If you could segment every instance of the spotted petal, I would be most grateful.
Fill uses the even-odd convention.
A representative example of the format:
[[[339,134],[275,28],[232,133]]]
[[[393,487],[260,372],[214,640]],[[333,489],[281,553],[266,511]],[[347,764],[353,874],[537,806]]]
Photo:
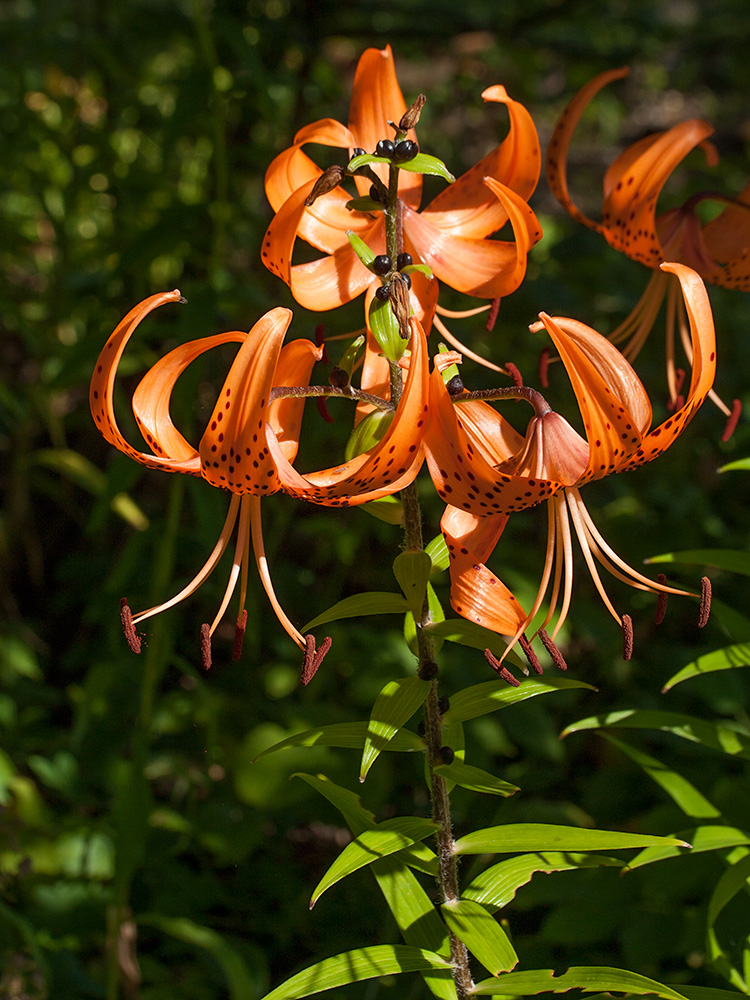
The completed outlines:
[[[273,386],[308,386],[313,365],[322,357],[324,347],[318,347],[308,339],[297,339],[282,348],[274,379]],[[285,457],[289,462],[293,462],[297,454],[305,400],[298,397],[285,397],[272,401],[268,413],[268,422]]]

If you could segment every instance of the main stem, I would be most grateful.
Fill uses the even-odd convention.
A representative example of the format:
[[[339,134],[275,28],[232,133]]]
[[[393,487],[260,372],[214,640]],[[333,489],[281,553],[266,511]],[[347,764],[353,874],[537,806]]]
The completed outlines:
[[[425,705],[425,739],[433,819],[437,825],[438,882],[442,903],[459,899],[458,877],[448,790],[446,780],[434,769],[444,762],[442,756],[442,720],[439,703],[434,644],[432,638],[424,629],[431,621],[428,598],[426,594],[420,618],[415,622],[418,652],[418,674],[430,685]],[[406,550],[423,550],[422,517],[416,484],[413,482],[401,492],[404,512],[404,541]],[[398,167],[392,163],[389,174],[389,195],[385,213],[386,247],[393,261],[403,249],[399,221],[398,196]],[[466,945],[450,931],[449,933],[454,982],[459,1000],[468,998],[473,987]],[[398,406],[401,392],[401,372],[397,365],[391,363],[391,403]]]

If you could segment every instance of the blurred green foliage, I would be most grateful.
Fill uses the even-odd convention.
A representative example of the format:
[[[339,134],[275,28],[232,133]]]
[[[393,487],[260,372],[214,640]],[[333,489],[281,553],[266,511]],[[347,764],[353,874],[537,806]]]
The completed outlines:
[[[571,161],[573,184],[584,207],[595,214],[603,169],[628,141],[692,115],[714,122],[723,164],[707,180],[697,154],[664,197],[676,200],[703,185],[737,194],[747,180],[750,9],[738,0],[701,5],[696,0],[432,1],[232,0],[2,0],[4,55],[0,65],[0,443],[4,500],[0,536],[0,997],[116,997],[107,949],[118,948],[126,998],[250,998],[314,958],[395,934],[367,872],[346,879],[308,914],[309,894],[346,839],[337,814],[290,774],[300,768],[354,786],[358,755],[323,749],[293,750],[252,763],[257,752],[294,731],[366,717],[380,687],[413,667],[396,618],[332,625],[333,650],[310,689],[299,690],[297,652],[279,629],[257,583],[251,582],[250,624],[241,663],[229,663],[231,634],[218,632],[212,673],[199,671],[198,631],[220,599],[220,581],[153,623],[143,656],[132,657],[121,638],[117,608],[124,593],[139,607],[176,591],[215,542],[227,501],[201,481],[180,481],[136,466],[99,439],[87,410],[87,384],[97,352],[121,315],[151,292],[179,284],[190,305],[150,319],[122,366],[120,413],[137,374],[170,344],[251,323],[273,304],[293,305],[288,292],[260,264],[259,245],[271,215],[262,190],[264,169],[302,125],[324,116],[346,119],[349,81],[362,48],[392,43],[406,97],[428,93],[419,139],[457,173],[496,143],[506,121],[478,95],[496,81],[530,106],[544,143],[568,96],[598,70],[629,63],[632,77],[601,96],[581,127]],[[557,740],[571,720],[621,707],[663,708],[748,722],[745,672],[707,676],[662,696],[661,685],[691,658],[730,641],[716,619],[699,634],[692,605],[672,598],[667,621],[655,630],[650,598],[611,587],[636,622],[636,657],[620,661],[620,636],[582,571],[564,641],[570,669],[600,690],[557,694],[472,724],[473,762],[523,788],[514,799],[482,802],[485,822],[545,821],[665,833],[684,825],[678,810],[614,747],[590,732]],[[721,985],[703,961],[706,900],[722,866],[711,854],[619,874],[605,869],[536,878],[509,909],[512,936],[526,968],[605,963],[679,982]],[[748,549],[748,485],[743,472],[717,473],[718,466],[750,452],[746,417],[728,445],[718,443],[724,420],[709,405],[665,457],[631,475],[587,487],[586,498],[607,540],[633,564],[656,552],[705,547]],[[538,348],[523,331],[540,309],[576,316],[606,332],[627,314],[645,285],[647,274],[564,216],[542,184],[532,202],[546,229],[521,290],[505,302],[492,336],[474,319],[455,326],[476,348],[533,374]],[[394,587],[389,566],[399,547],[398,529],[360,512],[306,508],[280,495],[264,513],[277,590],[299,624],[348,594]],[[673,763],[747,826],[747,768],[662,733],[626,737]],[[720,344],[719,393],[748,401],[750,303],[744,295],[712,289]],[[535,591],[544,544],[545,514],[534,510],[511,519],[494,565],[524,603]],[[380,757],[361,791],[378,818],[429,810],[417,759]],[[202,426],[223,368],[214,357],[184,379],[174,405],[182,427]],[[447,691],[487,678],[480,654],[447,644],[440,658]],[[309,414],[311,465],[345,442],[351,413],[332,402],[333,428]],[[662,341],[653,336],[637,369],[663,412]],[[747,580],[717,571],[716,595],[742,613],[748,606]],[[361,302],[324,321],[335,334],[361,326]],[[458,831],[476,810],[475,799],[457,788],[453,801]],[[310,336],[321,317],[296,309],[292,334]],[[440,510],[425,490],[427,535],[436,534]],[[369,998],[394,990],[377,983],[340,992]],[[421,982],[406,980],[401,996],[420,996]],[[473,388],[488,383],[488,373],[472,370]]]

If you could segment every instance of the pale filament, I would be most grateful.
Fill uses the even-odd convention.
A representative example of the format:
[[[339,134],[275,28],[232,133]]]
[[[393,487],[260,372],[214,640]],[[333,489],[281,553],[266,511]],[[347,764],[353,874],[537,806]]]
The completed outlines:
[[[276,596],[272,583],[264,546],[260,507],[260,497],[251,494],[248,498],[250,509],[250,522],[253,546],[257,568],[266,594],[280,623],[287,633],[303,651],[307,646],[304,638],[287,617]]]
[[[209,629],[209,637],[213,634],[227,607],[234,591],[240,572],[241,567],[243,563],[248,535],[248,515],[247,496],[242,496],[240,503],[240,510],[238,524],[238,530],[234,556],[227,586],[219,609]]]
[[[464,355],[470,358],[477,363],[489,369],[505,375],[509,374],[504,368],[496,365],[469,349],[450,332],[437,314],[433,319],[433,325],[439,330],[441,334],[450,344]]]
[[[693,356],[692,343],[685,308],[683,302],[679,311],[679,329],[682,345],[687,359],[692,369],[693,363]],[[729,416],[731,411],[721,399],[712,387],[708,394],[708,398],[716,405],[725,416]]]

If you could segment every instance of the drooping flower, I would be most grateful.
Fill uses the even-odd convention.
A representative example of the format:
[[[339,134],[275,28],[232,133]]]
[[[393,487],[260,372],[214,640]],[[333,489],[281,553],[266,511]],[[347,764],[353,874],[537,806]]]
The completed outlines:
[[[215,548],[195,578],[169,601],[131,617],[123,609],[123,624],[132,649],[141,647],[135,626],[193,594],[216,568],[238,526],[235,553],[228,585],[217,616],[203,631],[204,661],[210,662],[210,637],[219,623],[240,579],[240,608],[237,620],[238,646],[245,626],[245,598],[251,539],[260,577],[277,617],[292,639],[306,652],[306,664],[310,668],[317,655],[309,637],[302,636],[281,608],[273,589],[264,550],[260,514],[260,499],[282,490],[305,501],[332,506],[358,504],[390,494],[413,481],[423,460],[420,424],[425,419],[427,392],[427,365],[425,337],[417,323],[413,327],[411,359],[401,401],[384,436],[371,450],[341,465],[304,476],[292,467],[298,451],[304,396],[283,393],[286,387],[306,387],[314,364],[323,350],[304,338],[282,346],[292,315],[287,308],[270,309],[248,333],[235,331],[194,340],[170,351],[147,372],[133,395],[133,411],[138,428],[151,451],[141,451],[129,444],[118,428],[113,402],[115,376],[126,344],[142,319],[163,303],[183,301],[178,290],[153,295],[134,308],[119,324],[99,356],[90,387],[90,410],[104,438],[144,466],[195,475],[232,494],[228,515]],[[170,415],[171,395],[178,378],[194,360],[213,348],[230,342],[240,345],[198,447],[192,446],[175,426]]]
[[[588,217],[574,202],[569,193],[567,177],[567,157],[574,130],[590,101],[608,83],[628,75],[627,67],[599,74],[583,87],[565,109],[551,137],[546,160],[547,177],[553,194],[573,218],[601,234],[611,246],[656,272],[637,306],[610,338],[616,343],[627,342],[623,352],[630,361],[636,356],[652,327],[665,296],[669,292],[667,339],[669,390],[673,405],[678,403],[681,385],[674,361],[674,336],[679,297],[676,280],[658,268],[664,260],[680,262],[695,270],[706,282],[733,289],[750,290],[750,183],[736,199],[711,191],[695,194],[682,205],[657,215],[657,203],[665,183],[690,152],[701,147],[710,167],[718,163],[716,148],[707,141],[714,131],[710,123],[694,118],[640,140],[624,151],[609,167],[604,177],[601,222]],[[702,224],[697,212],[698,205],[707,200],[726,205],[722,212],[710,221]],[[687,325],[680,310],[679,331],[688,362],[692,363]],[[731,434],[740,410],[736,400],[729,428]],[[731,411],[712,394],[712,398],[728,416]]]
[[[425,440],[426,458],[438,493],[448,503],[446,540],[451,554],[451,602],[460,615],[494,628],[488,610],[512,621],[518,610],[504,591],[498,603],[486,563],[491,538],[500,536],[509,514],[548,500],[548,539],[541,583],[532,610],[520,620],[515,634],[519,636],[536,614],[552,581],[550,608],[542,628],[549,622],[562,600],[553,639],[568,614],[573,578],[571,520],[595,583],[610,613],[623,624],[607,595],[596,567],[597,562],[619,579],[639,589],[667,593],[687,593],[649,580],[622,560],[599,534],[580,496],[579,488],[589,481],[635,468],[661,455],[684,430],[712,387],[716,364],[714,327],[704,283],[695,272],[681,264],[662,264],[663,269],[676,276],[683,293],[690,326],[693,363],[691,382],[682,406],[653,430],[650,398],[629,363],[606,338],[576,320],[540,314],[540,322],[531,329],[545,329],[551,337],[571,380],[585,430],[583,437],[534,390],[525,387],[497,391],[495,396],[528,400],[536,410],[523,437],[492,406],[462,391],[452,397],[437,367],[430,379],[430,422]],[[481,526],[482,519],[496,522],[494,536],[491,526]]]
[[[346,234],[352,230],[377,254],[386,253],[383,211],[359,211],[346,208],[352,197],[339,183],[309,206],[305,203],[323,172],[302,149],[308,142],[343,149],[349,158],[356,149],[373,152],[379,142],[393,135],[389,121],[399,122],[407,108],[397,81],[391,49],[367,49],[359,60],[352,91],[348,127],[328,118],[299,130],[293,145],[274,159],[266,174],[266,193],[275,214],[263,241],[262,258],[266,266],[286,282],[298,302],[310,310],[329,310],[348,302],[368,289],[372,295],[381,282],[358,259]],[[398,210],[404,251],[416,262],[429,265],[435,278],[464,293],[490,299],[515,291],[524,276],[528,249],[541,237],[541,228],[527,202],[538,181],[541,160],[536,130],[526,108],[509,97],[502,86],[493,86],[483,92],[484,100],[507,105],[511,127],[504,141],[419,212],[423,179],[419,173],[399,170]],[[413,297],[417,315],[429,333],[437,298],[437,285],[419,273],[413,275]],[[325,255],[310,263],[292,264],[296,239],[302,239]],[[515,241],[489,240],[510,220]],[[358,193],[364,196],[372,185],[368,178],[353,176]],[[376,164],[373,169],[387,184],[387,168]],[[410,128],[407,141],[415,142],[415,132]]]

